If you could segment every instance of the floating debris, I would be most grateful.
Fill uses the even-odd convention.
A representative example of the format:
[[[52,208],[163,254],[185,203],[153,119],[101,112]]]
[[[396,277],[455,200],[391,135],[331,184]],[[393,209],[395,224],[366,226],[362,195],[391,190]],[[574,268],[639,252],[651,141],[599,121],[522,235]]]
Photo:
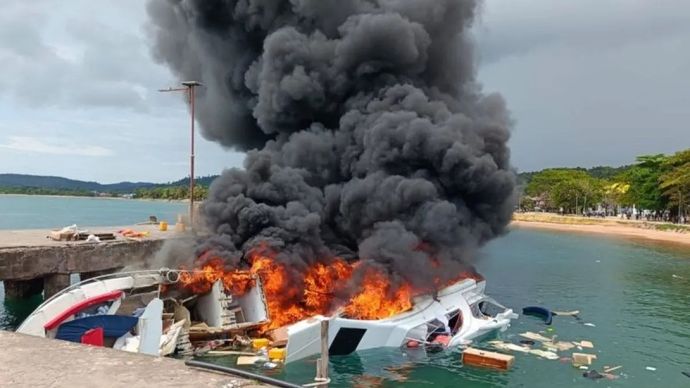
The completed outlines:
[[[605,373],[609,373],[619,369],[622,368],[622,365],[618,365],[620,366],[610,367],[605,367],[604,370]]]
[[[526,346],[522,346],[510,343],[506,343],[502,341],[495,340],[493,341],[489,341],[488,344],[495,348],[499,350],[504,350],[515,351],[525,353],[529,353],[530,349]]]
[[[583,377],[585,377],[594,380],[601,379],[606,377],[595,370],[590,370],[584,373],[583,372]]]
[[[548,309],[543,307],[537,306],[530,306],[523,308],[522,313],[525,315],[537,316],[543,319],[546,325],[552,325],[552,319],[553,313]]]
[[[468,348],[463,351],[462,358],[463,364],[466,365],[491,368],[503,370],[508,370],[513,365],[515,357],[513,356],[495,352],[491,352],[473,348]]]
[[[253,365],[260,361],[265,360],[265,359],[259,356],[241,356],[237,358],[237,365]]]
[[[593,354],[581,353],[573,353],[572,356],[572,363],[574,367],[586,366],[591,365],[592,361],[598,358],[597,357],[597,356]]]
[[[520,333],[519,335],[530,340],[542,342],[551,342],[554,340],[551,338],[549,338],[537,333],[531,332]]]
[[[554,352],[535,349],[533,349],[529,351],[529,353],[549,360],[558,360],[559,358],[558,354]]]
[[[574,310],[572,311],[552,311],[552,314],[558,316],[576,316],[581,312],[578,310]]]

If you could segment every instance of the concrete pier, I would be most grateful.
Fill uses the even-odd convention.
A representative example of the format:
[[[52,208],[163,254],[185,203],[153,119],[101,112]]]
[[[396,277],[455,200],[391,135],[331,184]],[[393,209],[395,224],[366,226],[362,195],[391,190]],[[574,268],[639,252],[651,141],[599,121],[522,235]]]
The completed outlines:
[[[170,231],[160,232],[157,225],[138,225],[134,226],[85,228],[91,233],[116,233],[117,240],[96,243],[61,241],[54,241],[47,238],[49,230],[0,230],[0,280],[4,282],[6,298],[24,298],[42,292],[47,298],[69,285],[70,274],[80,274],[82,279],[114,272],[126,267],[146,268],[167,238],[189,238],[187,234]],[[147,237],[139,239],[124,238],[115,232],[124,229],[130,229],[150,233]]]
[[[182,361],[169,358],[154,357],[106,348],[89,346],[63,341],[28,336],[0,330],[0,385],[10,387],[212,387],[241,387],[246,388],[267,386],[242,378],[208,372],[187,367]]]

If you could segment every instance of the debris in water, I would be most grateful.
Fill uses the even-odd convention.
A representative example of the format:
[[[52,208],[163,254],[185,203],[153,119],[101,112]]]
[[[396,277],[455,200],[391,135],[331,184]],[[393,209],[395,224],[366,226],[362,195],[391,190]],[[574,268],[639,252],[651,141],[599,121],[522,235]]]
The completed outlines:
[[[552,311],[552,314],[558,316],[575,316],[579,314],[581,312],[578,310],[575,310],[571,311]]]
[[[552,312],[548,309],[543,307],[537,306],[529,306],[522,309],[523,315],[528,315],[541,317],[544,321],[546,325],[551,325],[552,321]]]
[[[284,361],[286,357],[286,349],[284,348],[271,348],[268,352],[268,358],[271,360],[275,362],[276,360],[280,361]]]
[[[530,349],[526,346],[522,346],[510,343],[506,343],[502,341],[496,340],[492,341],[487,342],[493,347],[499,350],[504,350],[515,351],[525,353],[529,353]]]
[[[572,356],[572,362],[573,366],[577,367],[585,365],[591,365],[592,361],[597,358],[597,356],[593,354],[581,353],[573,353]]]
[[[555,353],[554,352],[535,349],[533,349],[529,351],[529,353],[550,360],[555,360],[559,359],[559,356]]]
[[[522,333],[519,335],[530,340],[542,342],[552,342],[552,338],[545,337],[540,334],[532,332],[524,332],[526,333]]]
[[[274,369],[278,367],[278,364],[273,362],[267,362],[262,365],[262,367],[265,369]]]
[[[258,356],[239,356],[237,360],[237,365],[253,365],[259,361],[263,360],[263,358]]]
[[[583,340],[584,341],[580,341],[579,346],[583,347],[584,348],[594,348],[594,347],[593,343],[589,341]]]
[[[596,327],[596,325],[592,323],[584,323],[583,325],[591,327]]]
[[[520,340],[519,342],[522,344],[531,346],[535,344],[535,341],[531,340]]]
[[[585,377],[594,380],[603,378],[606,377],[595,370],[591,370],[583,373],[583,377]]]
[[[604,371],[605,373],[609,373],[611,372],[619,369],[622,368],[622,365],[618,365],[620,366],[610,367],[611,368],[605,367]]]
[[[513,365],[515,357],[513,356],[495,352],[491,352],[473,348],[468,348],[463,351],[462,358],[463,365],[467,365],[479,367],[485,367],[504,370],[508,370]]]
[[[648,365],[645,369],[649,371],[656,371],[657,369],[657,368],[649,366]]]

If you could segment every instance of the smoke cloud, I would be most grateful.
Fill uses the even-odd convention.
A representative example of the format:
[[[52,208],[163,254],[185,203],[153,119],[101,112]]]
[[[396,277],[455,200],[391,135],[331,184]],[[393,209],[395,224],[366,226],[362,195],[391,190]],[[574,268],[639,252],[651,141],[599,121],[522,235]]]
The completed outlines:
[[[511,119],[500,95],[484,95],[476,81],[474,51],[468,31],[480,6],[473,0],[153,0],[148,3],[155,57],[170,67],[180,79],[200,80],[205,86],[199,90],[198,112],[203,135],[229,148],[248,151],[244,169],[228,169],[213,184],[203,210],[211,234],[200,246],[225,258],[230,266],[240,266],[244,252],[265,243],[279,250],[278,260],[286,263],[296,277],[314,261],[328,261],[332,256],[356,257],[366,263],[384,268],[392,277],[427,287],[435,277],[450,278],[469,267],[476,248],[504,232],[512,214],[515,179],[507,145]]]

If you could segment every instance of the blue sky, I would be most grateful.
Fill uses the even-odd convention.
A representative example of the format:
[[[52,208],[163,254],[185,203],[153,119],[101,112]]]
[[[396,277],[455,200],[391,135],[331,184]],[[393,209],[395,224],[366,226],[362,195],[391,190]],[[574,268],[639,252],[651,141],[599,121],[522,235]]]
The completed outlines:
[[[532,170],[550,166],[587,166],[630,163],[637,154],[675,151],[690,146],[688,96],[690,88],[690,22],[690,2],[678,0],[590,0],[568,1],[540,0],[488,0],[474,30],[480,51],[479,78],[487,91],[498,91],[506,97],[516,123],[511,142],[514,164],[521,170]],[[0,77],[0,172],[54,175],[105,182],[126,180],[167,181],[178,179],[188,174],[189,133],[188,114],[182,96],[158,93],[157,89],[177,84],[167,69],[153,62],[148,46],[144,0],[34,0],[5,0],[0,18],[0,61],[3,73]],[[218,174],[223,168],[241,166],[243,156],[197,137],[197,175]]]

